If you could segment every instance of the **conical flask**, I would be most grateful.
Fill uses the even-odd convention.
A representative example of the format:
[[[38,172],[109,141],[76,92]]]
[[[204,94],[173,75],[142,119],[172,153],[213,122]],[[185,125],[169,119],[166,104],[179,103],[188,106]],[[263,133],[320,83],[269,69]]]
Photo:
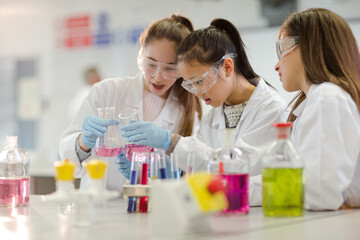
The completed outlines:
[[[134,152],[140,153],[149,152],[153,152],[154,148],[148,146],[142,145],[138,145],[131,143],[127,143],[125,139],[124,142],[124,147],[126,156],[129,161],[131,161]],[[137,110],[132,108],[124,111],[119,114],[119,117],[121,126],[124,126],[128,124],[132,121],[139,121],[138,115],[137,114]]]
[[[30,163],[28,153],[24,150],[17,147],[17,136],[7,136],[7,146],[3,149],[0,150],[0,206],[11,206],[15,207],[20,206],[27,206],[29,203],[30,183],[29,178],[29,165]]]
[[[107,130],[103,137],[101,138],[97,138],[95,146],[95,151],[98,156],[103,157],[115,157],[119,155],[123,150],[124,141],[120,134],[120,130],[118,125],[114,126],[110,125],[111,126],[107,126]],[[99,117],[105,120],[108,119],[115,119],[115,107],[102,107],[97,109],[98,111],[98,117]]]
[[[272,126],[277,130],[277,138],[268,150],[264,154],[262,157],[263,195],[263,212],[265,216],[299,216],[303,215],[304,195],[304,179],[303,174],[304,164],[298,153],[289,139],[292,123],[277,123]]]
[[[223,213],[228,214],[247,214],[249,210],[249,194],[248,190],[249,186],[249,162],[238,147],[234,146],[235,138],[235,128],[226,128],[223,131],[224,146],[219,149],[215,150],[215,152],[210,155],[210,161],[208,165],[208,173],[215,174],[221,176],[227,189],[225,193],[228,200],[228,207],[223,210]]]

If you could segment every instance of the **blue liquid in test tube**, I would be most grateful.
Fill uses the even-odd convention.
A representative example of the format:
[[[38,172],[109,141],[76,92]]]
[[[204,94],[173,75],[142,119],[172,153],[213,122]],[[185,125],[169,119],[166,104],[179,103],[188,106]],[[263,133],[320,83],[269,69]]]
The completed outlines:
[[[127,211],[130,213],[134,212],[135,210],[136,212],[136,197],[129,197],[128,200],[128,207]],[[135,185],[137,181],[137,175],[138,171],[136,170],[132,170],[131,172],[130,183],[131,185]]]
[[[160,179],[166,179],[167,178],[166,173],[166,168],[161,168],[160,167],[159,172]]]
[[[182,170],[177,170],[179,171],[174,171],[173,174],[173,178],[179,181],[180,179],[180,171]]]

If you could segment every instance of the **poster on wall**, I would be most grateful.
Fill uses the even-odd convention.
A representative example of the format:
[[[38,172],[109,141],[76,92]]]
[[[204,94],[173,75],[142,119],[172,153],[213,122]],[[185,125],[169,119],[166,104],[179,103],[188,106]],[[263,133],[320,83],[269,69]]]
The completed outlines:
[[[18,80],[17,109],[17,115],[19,120],[23,121],[27,121],[36,120],[40,118],[41,112],[41,101],[40,84],[38,79],[34,77],[23,77]]]
[[[115,28],[111,26],[111,16],[107,13],[101,12],[97,14],[72,14],[72,15],[63,17],[57,20],[56,28],[57,38],[57,47],[70,50],[97,47],[109,47],[119,45],[136,45],[141,34],[147,24],[134,24],[133,26],[129,26],[125,28]]]

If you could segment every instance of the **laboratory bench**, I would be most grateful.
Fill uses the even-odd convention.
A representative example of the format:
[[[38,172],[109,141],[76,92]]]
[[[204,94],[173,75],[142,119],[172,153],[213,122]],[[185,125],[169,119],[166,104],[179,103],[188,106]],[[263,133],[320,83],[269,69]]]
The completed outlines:
[[[0,207],[0,233],[1,239],[11,240],[15,239],[24,240],[29,239],[40,240],[44,239],[48,240],[67,239],[85,240],[97,239],[104,240],[109,239],[128,240],[139,239],[143,240],[150,239],[160,239],[151,235],[151,213],[126,213],[127,202],[123,199],[115,199],[107,202],[102,206],[98,206],[91,209],[91,223],[87,226],[76,226],[71,217],[73,213],[64,214],[64,209],[53,203],[42,202],[39,195],[30,195],[30,205],[26,207],[12,208]],[[184,239],[235,239],[239,240],[258,239],[288,239],[295,240],[300,239],[333,240],[345,240],[360,239],[360,210],[355,209],[334,211],[316,212],[306,211],[304,216],[289,218],[275,218],[263,217],[262,207],[251,207],[248,215],[238,216],[211,216],[212,231],[201,235],[191,234]]]

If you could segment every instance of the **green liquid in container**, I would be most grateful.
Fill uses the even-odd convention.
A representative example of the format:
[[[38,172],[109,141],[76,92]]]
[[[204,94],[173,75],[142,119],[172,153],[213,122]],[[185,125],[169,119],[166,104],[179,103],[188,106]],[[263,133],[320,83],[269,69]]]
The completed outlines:
[[[286,168],[262,168],[263,182],[263,211],[265,216],[282,217],[303,216],[304,200],[303,173],[303,168],[294,169]]]

